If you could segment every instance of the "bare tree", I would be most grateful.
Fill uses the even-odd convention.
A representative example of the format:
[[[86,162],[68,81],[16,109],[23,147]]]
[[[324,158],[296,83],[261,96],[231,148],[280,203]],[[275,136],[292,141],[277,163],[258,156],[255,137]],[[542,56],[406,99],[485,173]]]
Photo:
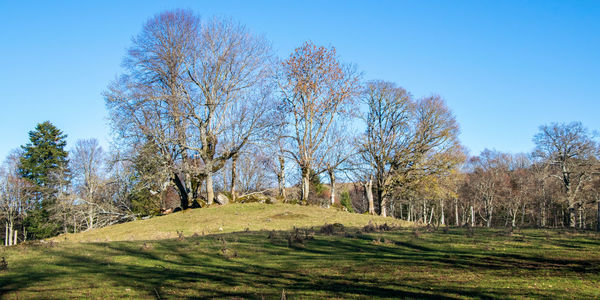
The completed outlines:
[[[500,196],[502,198],[503,187],[508,184],[508,154],[498,152],[485,149],[478,157],[474,157],[469,160],[469,164],[472,169],[469,175],[469,179],[468,183],[473,192],[473,196],[480,205],[483,214],[478,212],[488,228],[492,226],[492,219],[494,215],[494,211],[498,204]]]
[[[322,171],[328,175],[331,188],[330,192],[330,200],[327,206],[334,205],[336,200],[336,174],[340,174],[344,175],[352,169],[351,159],[356,153],[356,146],[355,138],[351,134],[352,130],[349,130],[348,125],[341,122],[333,125],[330,133],[321,146],[319,152],[323,162]]]
[[[359,89],[359,79],[353,68],[339,62],[334,48],[318,47],[310,42],[306,42],[294,51],[287,60],[282,63],[282,73],[279,83],[283,96],[283,103],[284,111],[288,114],[291,134],[289,135],[295,147],[288,153],[300,168],[302,180],[302,202],[307,204],[309,195],[311,170],[322,166],[323,157],[318,155],[318,151],[321,145],[328,136],[330,129],[336,118],[350,113],[353,100]]]
[[[367,128],[362,144],[362,156],[370,165],[374,172],[376,183],[376,194],[382,216],[387,216],[388,195],[392,188],[399,186],[409,186],[411,181],[415,181],[424,176],[448,171],[460,162],[460,155],[453,155],[461,149],[457,139],[458,127],[453,116],[441,98],[435,96],[413,101],[407,91],[391,83],[380,81],[369,82],[363,97],[369,108],[365,121]]]
[[[564,194],[568,208],[568,223],[570,227],[576,227],[576,211],[581,205],[581,201],[578,200],[578,194],[583,186],[584,182],[589,181],[593,166],[595,163],[598,149],[596,143],[589,135],[586,129],[578,122],[574,122],[569,124],[562,124],[554,123],[540,127],[540,132],[533,137],[536,144],[535,155],[543,159],[551,168],[551,176],[561,181],[564,189]]]
[[[365,118],[367,129],[362,141],[360,154],[374,172],[377,189],[377,197],[382,215],[386,215],[385,206],[385,199],[390,190],[394,174],[393,164],[403,146],[409,143],[406,135],[409,130],[412,113],[411,100],[408,92],[392,83],[381,81],[373,81],[368,83],[363,95],[363,100],[367,105],[369,110]],[[365,185],[366,192],[370,203],[373,197],[370,193],[369,186]],[[372,185],[372,176],[369,176],[368,184]],[[371,212],[371,203],[368,208]]]
[[[5,245],[16,245],[18,240],[17,222],[25,217],[28,209],[33,206],[29,199],[33,197],[30,193],[32,185],[25,179],[20,177],[18,169],[20,153],[18,149],[9,154],[0,170],[0,215],[5,223]],[[24,227],[21,232],[24,240],[26,236]]]
[[[86,214],[85,220],[87,224],[87,229],[91,229],[95,227],[95,222],[97,218],[99,204],[102,200],[98,194],[105,182],[103,171],[105,159],[103,150],[96,139],[83,139],[76,142],[75,148],[71,153],[70,161],[76,187],[83,206],[85,208],[82,212]]]
[[[148,21],[141,34],[134,39],[134,47],[130,50],[125,62],[128,72],[110,87],[106,95],[107,103],[112,115],[113,123],[123,137],[143,142],[150,141],[157,145],[165,164],[171,174],[170,179],[178,188],[184,210],[197,195],[197,191],[192,186],[193,181],[206,180],[206,202],[211,205],[214,199],[213,174],[224,166],[225,162],[236,155],[249,141],[258,136],[257,129],[268,123],[266,103],[269,99],[268,79],[271,75],[271,57],[269,44],[262,39],[250,33],[246,28],[231,21],[214,19],[202,24],[199,17],[188,11],[177,10],[160,14]],[[228,130],[236,133],[229,143],[219,143]],[[199,159],[202,163],[195,163]]]

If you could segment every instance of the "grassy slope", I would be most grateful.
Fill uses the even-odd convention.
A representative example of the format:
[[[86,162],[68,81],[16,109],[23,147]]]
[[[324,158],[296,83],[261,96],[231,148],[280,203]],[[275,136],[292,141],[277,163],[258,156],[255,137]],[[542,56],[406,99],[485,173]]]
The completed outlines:
[[[311,206],[303,206],[287,204],[275,204],[271,205],[255,203],[236,204],[189,210],[149,219],[120,224],[77,234],[68,234],[57,237],[53,241],[74,241],[93,242],[151,240],[174,238],[178,237],[177,231],[183,232],[184,236],[242,231],[275,230],[290,230],[296,227],[322,226],[326,223],[340,223],[346,226],[363,226],[371,220],[376,223],[383,224],[409,226],[411,223],[391,218],[383,218],[376,216],[353,214],[334,209],[328,209]]]
[[[445,299],[468,298],[568,298],[600,299],[600,243],[598,234],[551,230],[530,230],[508,235],[499,230],[477,229],[471,236],[463,228],[428,232],[424,229],[401,228],[385,232],[365,233],[351,227],[336,235],[315,234],[313,238],[304,238],[289,244],[290,232],[280,231],[275,233],[260,231],[261,226],[271,226],[281,213],[295,214],[330,213],[317,208],[253,205],[216,208],[207,214],[214,217],[230,209],[240,216],[238,226],[244,227],[248,221],[259,224],[248,232],[232,232],[180,239],[81,243],[49,243],[2,248],[0,255],[7,258],[9,271],[0,271],[0,293],[5,299],[54,298],[95,298],[100,299],[133,298],[203,298],[208,297],[278,299],[284,289],[290,299],[341,298],[428,298]],[[340,220],[351,219],[359,226],[368,222],[359,215],[342,215]],[[303,220],[282,218],[281,226],[303,225]],[[128,239],[129,232],[123,227],[111,233]],[[302,217],[318,224],[337,222],[332,219],[324,220]],[[92,232],[81,235],[82,239],[98,239],[102,238]],[[139,222],[131,225],[139,229],[154,223]],[[176,215],[158,218],[175,222]],[[234,227],[223,231],[236,231]],[[183,228],[185,223],[176,223]]]

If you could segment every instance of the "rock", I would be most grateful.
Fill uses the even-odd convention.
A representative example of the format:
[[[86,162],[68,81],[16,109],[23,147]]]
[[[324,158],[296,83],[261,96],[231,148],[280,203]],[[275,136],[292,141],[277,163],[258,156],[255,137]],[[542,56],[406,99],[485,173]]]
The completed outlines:
[[[229,203],[229,198],[223,194],[221,193],[219,193],[214,201],[221,205],[225,205]]]

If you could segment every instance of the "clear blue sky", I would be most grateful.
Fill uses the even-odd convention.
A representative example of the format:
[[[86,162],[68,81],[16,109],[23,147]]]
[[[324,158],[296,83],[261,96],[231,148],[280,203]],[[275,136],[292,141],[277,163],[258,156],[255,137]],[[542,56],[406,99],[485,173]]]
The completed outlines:
[[[486,147],[509,152],[527,152],[533,148],[532,138],[541,124],[578,120],[593,131],[600,128],[600,1],[265,1],[16,1],[0,0],[0,160],[11,150],[27,142],[27,133],[38,123],[48,119],[69,135],[68,143],[72,146],[77,139],[96,137],[106,147],[111,140],[102,92],[121,70],[120,64],[132,36],[138,33],[147,18],[166,9],[189,8],[201,15],[232,17],[271,41],[278,54],[283,57],[308,38],[318,44],[335,46],[343,61],[355,63],[367,79],[382,79],[395,82],[419,97],[437,94],[443,96],[461,124],[461,141],[475,155]]]

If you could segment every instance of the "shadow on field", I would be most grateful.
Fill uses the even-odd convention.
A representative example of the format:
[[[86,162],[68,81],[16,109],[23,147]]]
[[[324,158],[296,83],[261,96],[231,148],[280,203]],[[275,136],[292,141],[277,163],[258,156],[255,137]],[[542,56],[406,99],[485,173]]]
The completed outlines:
[[[285,288],[289,298],[333,297],[348,298],[364,296],[384,298],[420,298],[453,299],[466,296],[476,298],[547,297],[558,296],[565,291],[526,289],[514,289],[495,286],[485,288],[468,286],[451,278],[462,272],[475,273],[480,278],[509,275],[517,278],[551,273],[560,276],[599,274],[600,261],[550,257],[446,246],[444,240],[430,240],[426,237],[416,238],[408,230],[397,230],[379,233],[359,233],[357,229],[348,229],[356,234],[317,235],[292,244],[289,232],[248,232],[158,241],[73,244],[50,247],[39,245],[28,246],[42,248],[43,254],[54,258],[53,263],[37,265],[33,258],[29,267],[22,267],[0,276],[0,293],[12,295],[29,287],[39,292],[42,298],[59,291],[54,282],[77,281],[72,296],[112,298],[122,297],[125,288],[137,291],[136,297],[175,298],[223,297],[228,298],[278,298]],[[471,243],[472,239],[468,238],[457,228],[444,237],[451,237],[453,243]],[[412,271],[429,273],[437,275],[413,277]],[[482,231],[479,239],[492,238],[492,232]]]

